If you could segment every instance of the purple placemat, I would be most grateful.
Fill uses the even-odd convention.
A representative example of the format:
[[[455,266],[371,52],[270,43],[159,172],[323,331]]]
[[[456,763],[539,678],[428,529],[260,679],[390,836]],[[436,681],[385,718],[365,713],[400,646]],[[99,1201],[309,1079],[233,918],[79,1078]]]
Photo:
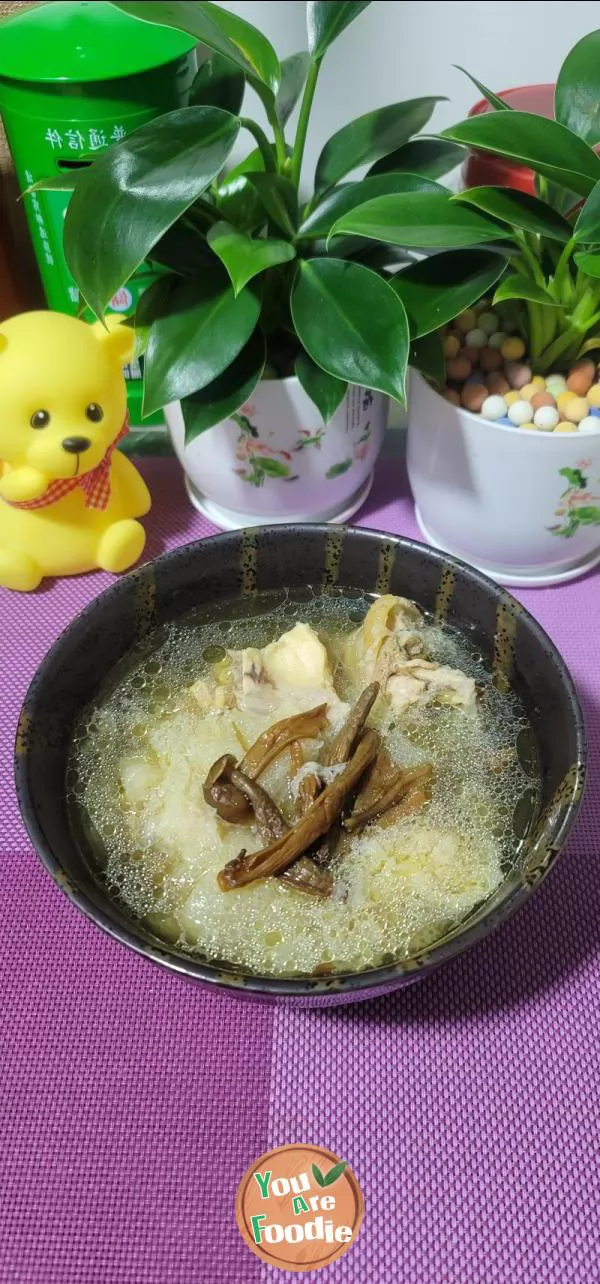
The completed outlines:
[[[576,833],[556,870],[524,912],[468,955],[399,996],[347,1009],[305,1013],[232,1002],[168,976],[103,936],[60,895],[33,855],[17,815],[12,788],[12,740],[20,701],[37,663],[62,628],[111,578],[99,575],[54,584],[35,596],[2,595],[0,745],[4,928],[0,961],[2,992],[0,1143],[0,1280],[16,1284],[244,1284],[299,1277],[263,1266],[245,1249],[234,1225],[236,1183],[252,1160],[273,1145],[300,1140],[329,1146],[353,1165],[365,1192],[366,1214],[359,1242],[329,1273],[343,1284],[593,1284],[600,1279],[599,1081],[600,935],[599,821],[600,679],[597,660],[600,602],[598,575],[559,589],[517,594],[558,643],[578,685],[589,725],[591,781]],[[213,530],[187,503],[176,465],[160,460],[144,466],[154,496],[149,555]],[[367,526],[416,535],[401,466],[385,461],[361,520]]]

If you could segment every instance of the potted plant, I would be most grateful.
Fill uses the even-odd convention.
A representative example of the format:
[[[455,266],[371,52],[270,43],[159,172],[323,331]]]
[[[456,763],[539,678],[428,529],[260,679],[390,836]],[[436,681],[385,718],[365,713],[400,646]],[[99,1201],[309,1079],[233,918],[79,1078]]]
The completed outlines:
[[[332,42],[368,5],[327,0],[307,4],[308,49],[280,62],[268,40],[247,22],[212,3],[123,3],[116,5],[134,17],[183,30],[198,39],[210,54],[200,66],[188,106],[154,120],[105,152],[78,174],[65,221],[65,256],[86,303],[97,316],[144,258],[160,267],[162,274],[142,298],[135,323],[144,357],[144,409],[148,414],[162,406],[194,501],[222,526],[281,520],[342,520],[356,510],[368,492],[386,424],[388,396],[404,402],[410,333],[404,304],[388,282],[388,258],[365,237],[343,237],[329,250],[327,236],[343,213],[384,193],[437,191],[436,177],[455,166],[464,150],[449,140],[414,139],[430,118],[437,99],[425,97],[377,109],[343,127],[325,144],[318,161],[312,194],[307,201],[300,192],[301,169],[310,114],[322,60]],[[247,84],[256,92],[266,111],[270,134],[240,109]],[[223,170],[238,135],[249,139],[249,154],[227,175]],[[301,104],[293,141],[286,138],[286,124],[298,100]],[[346,177],[367,165],[367,175],[356,182]]]
[[[493,110],[473,116],[443,132],[441,138],[526,166],[535,173],[535,195],[498,186],[481,186],[458,192],[384,194],[342,215],[330,232],[330,245],[339,236],[354,236],[429,251],[429,257],[400,268],[390,283],[406,307],[414,348],[410,397],[408,467],[421,529],[427,540],[470,561],[508,584],[551,584],[575,577],[600,561],[600,396],[597,361],[600,350],[600,159],[593,148],[600,142],[600,31],[580,41],[564,61],[555,90],[555,120],[517,111],[479,84]]]

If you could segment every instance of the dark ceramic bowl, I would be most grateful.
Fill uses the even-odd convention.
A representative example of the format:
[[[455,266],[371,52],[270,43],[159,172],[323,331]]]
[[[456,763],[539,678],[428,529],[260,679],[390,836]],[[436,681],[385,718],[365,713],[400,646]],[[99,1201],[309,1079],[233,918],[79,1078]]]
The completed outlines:
[[[52,877],[78,907],[110,935],[173,972],[236,995],[315,1006],[349,1002],[380,995],[415,980],[479,940],[522,905],[549,870],[564,843],[579,806],[585,776],[585,738],[581,712],[571,678],[559,654],[541,628],[511,596],[471,568],[442,553],[408,540],[368,531],[315,526],[274,527],[223,535],[185,546],[125,576],[97,598],[61,636],[35,675],[21,712],[16,741],[16,785],[23,819],[36,849]],[[250,975],[233,966],[212,964],[169,947],[132,918],[109,894],[70,832],[65,799],[65,764],[75,719],[116,663],[157,626],[206,603],[212,605],[220,599],[251,598],[255,593],[284,586],[292,590],[307,586],[342,586],[374,593],[390,592],[414,599],[424,608],[464,630],[489,659],[498,683],[515,687],[525,704],[538,745],[543,777],[542,802],[536,817],[517,805],[515,812],[515,863],[499,890],[460,926],[431,948],[395,966],[327,978],[279,979]]]

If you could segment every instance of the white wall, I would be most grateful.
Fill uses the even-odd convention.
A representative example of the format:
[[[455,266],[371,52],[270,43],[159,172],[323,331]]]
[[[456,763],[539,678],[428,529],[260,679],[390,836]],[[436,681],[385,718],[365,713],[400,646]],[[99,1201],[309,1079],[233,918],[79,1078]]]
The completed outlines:
[[[459,4],[454,0],[374,0],[328,51],[321,73],[306,152],[305,182],[310,182],[319,151],[328,137],[347,121],[375,107],[403,99],[426,95],[445,95],[450,100],[437,106],[432,127],[441,128],[463,117],[479,95],[470,82],[452,66],[458,62],[493,89],[554,80],[567,50],[583,35],[600,27],[600,5],[592,2],[566,3],[562,0],[499,0],[468,0]],[[263,29],[281,57],[306,47],[305,6],[302,0],[242,0],[224,5]],[[251,93],[253,112],[258,102]]]

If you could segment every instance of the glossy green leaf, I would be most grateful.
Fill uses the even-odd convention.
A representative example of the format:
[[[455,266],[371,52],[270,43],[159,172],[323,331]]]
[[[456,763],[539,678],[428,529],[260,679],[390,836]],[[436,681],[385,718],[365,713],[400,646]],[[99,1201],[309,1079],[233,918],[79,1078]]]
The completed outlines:
[[[328,140],[318,159],[315,177],[315,189],[318,193],[331,187],[347,174],[359,166],[371,163],[400,147],[427,124],[437,102],[442,100],[436,97],[423,97],[387,106],[368,113],[345,126]]]
[[[174,28],[193,36],[204,45],[228,58],[240,68],[248,78],[266,85],[274,94],[278,91],[280,68],[276,53],[268,40],[252,25],[239,17],[206,0],[118,0],[114,0],[116,6],[131,16],[159,25]]]
[[[414,263],[397,273],[389,284],[402,300],[408,317],[411,336],[417,338],[437,330],[471,306],[488,292],[505,270],[505,260],[501,255],[485,250],[460,250],[440,253]]]
[[[307,353],[301,352],[297,357],[295,363],[295,373],[304,390],[317,407],[325,424],[330,420],[345,396],[347,388],[347,383],[326,372],[311,359]]]
[[[574,255],[574,261],[579,270],[591,277],[600,278],[600,253],[586,252],[581,252]]]
[[[369,201],[346,214],[335,224],[329,238],[342,233],[356,235],[403,246],[447,248],[481,244],[499,239],[502,233],[501,226],[478,212],[462,204],[453,202],[450,193],[411,193],[382,196]]]
[[[463,67],[455,64],[457,70],[461,71],[472,82],[482,95],[485,100],[497,111],[507,111],[512,110],[511,105],[489,89],[481,82]]]
[[[64,233],[66,262],[90,308],[100,317],[113,295],[130,277],[166,230],[202,194],[222,167],[239,132],[239,121],[228,113],[213,107],[189,107],[170,112],[143,126],[99,156],[90,168],[83,170],[67,209]]]
[[[495,218],[513,227],[566,243],[572,235],[571,224],[542,200],[529,194],[504,187],[493,187],[483,186],[468,189],[457,194],[453,199],[474,206]]]
[[[316,1181],[320,1187],[324,1187],[325,1183],[324,1177],[321,1171],[317,1165],[314,1162],[312,1165],[312,1171]]]
[[[519,274],[512,274],[505,277],[496,291],[494,297],[494,304],[511,299],[521,299],[554,307],[561,306],[559,302],[553,298],[551,294],[527,276]]]
[[[600,177],[600,160],[584,140],[578,138],[558,122],[532,114],[513,111],[509,113],[498,111],[471,117],[443,131],[441,136],[462,144],[515,160],[559,184],[566,186],[586,197]]]
[[[434,331],[412,341],[410,345],[409,356],[410,366],[417,370],[440,387],[445,383],[445,360],[443,352],[442,341],[439,331]]]
[[[209,105],[219,107],[237,116],[240,112],[246,85],[244,72],[229,59],[218,53],[214,53],[202,63],[193,82],[188,105],[193,106]]]
[[[555,93],[555,115],[559,122],[592,145],[600,142],[600,31],[596,30],[583,37],[569,52],[559,72]]]
[[[301,261],[291,297],[291,310],[296,331],[303,346],[316,363],[336,378],[386,393],[405,403],[405,379],[408,351],[408,324],[403,305],[388,284],[373,271],[353,261],[321,258]]]
[[[344,0],[307,0],[307,25],[309,50],[313,59],[320,59],[330,45],[368,5],[369,0],[364,0],[357,2],[344,2]]]
[[[199,276],[182,282],[169,293],[163,314],[153,322],[146,351],[144,379],[144,414],[152,413],[168,403],[204,388],[232,363],[247,342],[256,325],[260,310],[259,298],[251,289],[244,290],[236,297],[221,265],[215,260],[204,268]]]
[[[215,199],[218,210],[225,220],[230,221],[243,231],[253,231],[266,221],[264,207],[248,178],[249,173],[264,171],[264,163],[260,151],[256,147],[236,166],[222,178],[215,195]]]
[[[156,318],[163,313],[170,292],[178,283],[178,277],[167,273],[151,283],[141,295],[138,301],[135,314],[135,323],[136,335],[139,330],[144,330],[148,332],[151,325]]]
[[[600,182],[598,182],[590,194],[580,211],[574,226],[573,233],[578,243],[596,244],[600,243]]]
[[[308,53],[300,52],[283,60],[281,64],[281,83],[275,99],[275,108],[277,116],[282,126],[286,124],[302,92],[306,79],[310,59]]]
[[[390,172],[402,172],[436,179],[450,172],[464,159],[465,149],[456,144],[442,139],[420,137],[411,140],[396,150],[380,158],[369,170],[367,177]]]
[[[265,364],[266,351],[264,337],[257,327],[246,345],[234,360],[217,378],[200,390],[182,399],[181,405],[185,428],[185,444],[187,445],[203,432],[231,416],[250,398],[262,376]]]
[[[256,238],[254,240],[225,221],[219,221],[210,228],[207,234],[207,242],[224,265],[233,285],[236,296],[249,281],[262,272],[281,263],[289,261],[296,257],[294,248],[290,243],[282,240]]]
[[[152,248],[147,257],[151,262],[167,268],[181,276],[188,276],[197,273],[210,255],[204,235],[191,223],[187,224],[185,214],[175,225],[168,229]]]
[[[300,237],[313,238],[322,238],[327,236],[338,219],[357,206],[381,195],[404,192],[445,191],[442,187],[431,180],[417,175],[392,173],[365,178],[359,182],[343,184],[333,189],[308,216],[301,225],[298,233]]]
[[[250,173],[248,178],[265,210],[274,223],[290,236],[294,236],[297,225],[297,195],[296,190],[290,180],[277,174],[257,173]]]

